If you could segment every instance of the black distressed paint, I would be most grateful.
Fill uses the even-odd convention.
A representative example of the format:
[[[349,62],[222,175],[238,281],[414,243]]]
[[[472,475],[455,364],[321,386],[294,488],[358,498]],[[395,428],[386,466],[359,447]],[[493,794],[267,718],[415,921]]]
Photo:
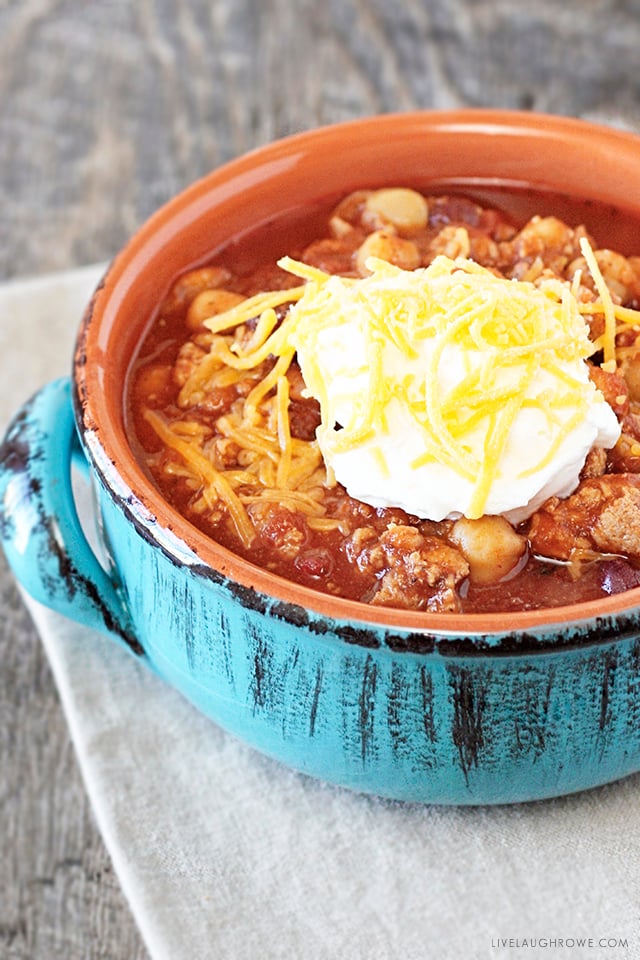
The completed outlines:
[[[437,738],[434,710],[434,698],[433,677],[431,673],[425,666],[421,666],[420,672],[421,701],[423,720],[423,726],[426,736],[430,743],[435,743]]]
[[[315,729],[318,710],[323,681],[324,673],[321,662],[317,666],[313,693],[309,717],[309,736],[313,737],[315,733]]]
[[[611,691],[614,681],[617,665],[617,652],[614,650],[610,650],[605,653],[603,664],[603,671],[600,698],[599,732],[601,735],[609,723],[611,719],[610,701]]]
[[[463,668],[455,672],[452,678],[453,704],[452,739],[457,748],[461,766],[467,782],[471,767],[478,765],[479,754],[484,745],[483,716],[485,705],[485,694],[482,682],[467,669]]]
[[[29,499],[35,512],[35,519],[32,525],[32,533],[38,537],[39,546],[38,555],[39,576],[46,590],[52,597],[64,590],[69,601],[73,600],[77,592],[81,592],[95,608],[107,631],[121,638],[134,654],[140,656],[145,654],[137,638],[117,621],[102,599],[95,584],[75,566],[58,536],[58,525],[55,517],[47,516],[40,495],[42,488],[41,481],[33,475],[32,465],[43,458],[42,436],[37,444],[29,441],[29,434],[34,432],[32,411],[37,395],[23,406],[10,425],[0,448],[0,468],[23,480],[24,488],[23,495]],[[7,540],[13,536],[13,521],[11,515],[3,508],[0,512],[0,535]],[[52,556],[56,562],[58,575],[54,578],[48,571],[48,561]]]
[[[368,655],[365,660],[362,675],[362,681],[358,704],[359,727],[361,743],[361,756],[365,764],[372,750],[374,739],[374,719],[376,698],[377,676],[377,667],[372,657]]]

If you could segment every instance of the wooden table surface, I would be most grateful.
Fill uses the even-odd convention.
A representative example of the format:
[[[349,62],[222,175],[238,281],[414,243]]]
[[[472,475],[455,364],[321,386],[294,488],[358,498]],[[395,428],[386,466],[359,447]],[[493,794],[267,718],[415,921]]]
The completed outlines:
[[[153,210],[197,176],[252,147],[305,128],[378,112],[463,106],[519,108],[575,115],[640,130],[640,5],[634,0],[605,0],[523,3],[514,0],[298,0],[105,0],[99,4],[68,0],[1,0],[0,17],[0,281],[107,260]],[[2,960],[86,960],[90,958],[141,960],[147,955],[94,822],[46,659],[5,564],[0,560],[0,947]]]

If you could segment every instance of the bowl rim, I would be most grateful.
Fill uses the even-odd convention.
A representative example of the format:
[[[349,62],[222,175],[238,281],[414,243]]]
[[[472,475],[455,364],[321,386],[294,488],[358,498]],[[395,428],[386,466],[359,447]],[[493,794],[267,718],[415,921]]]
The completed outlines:
[[[388,133],[432,130],[489,135],[493,132],[545,138],[567,137],[581,145],[607,142],[640,161],[640,135],[571,116],[474,107],[452,110],[422,110],[372,115],[321,126],[289,135],[257,147],[211,170],[162,205],[136,230],[114,258],[95,291],[79,327],[74,358],[74,406],[77,425],[84,449],[106,488],[140,532],[174,560],[224,578],[275,603],[292,606],[320,617],[391,631],[449,638],[474,638],[474,646],[495,645],[515,632],[532,638],[536,650],[548,647],[537,635],[554,630],[554,642],[568,643],[577,631],[592,635],[594,623],[597,634],[594,641],[609,640],[617,632],[611,624],[611,617],[629,618],[634,630],[640,622],[640,586],[613,596],[571,605],[527,611],[480,613],[440,613],[373,606],[323,593],[271,573],[231,552],[195,527],[164,499],[138,464],[124,434],[99,416],[102,382],[86,357],[98,344],[95,331],[109,302],[122,297],[119,288],[135,282],[135,267],[154,238],[167,235],[174,221],[189,215],[211,191],[232,176],[240,176],[257,164],[271,162],[342,136],[382,126]]]

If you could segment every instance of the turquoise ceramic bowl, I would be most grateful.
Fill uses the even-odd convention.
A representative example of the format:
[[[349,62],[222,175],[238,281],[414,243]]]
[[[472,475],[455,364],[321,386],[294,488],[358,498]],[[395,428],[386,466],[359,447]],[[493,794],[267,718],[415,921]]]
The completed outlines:
[[[302,134],[266,147],[213,172],[163,208],[136,235],[112,264],[90,305],[80,331],[72,377],[47,385],[20,410],[4,438],[0,459],[1,530],[7,558],[23,586],[39,600],[70,617],[106,632],[231,733],[296,770],[357,790],[401,800],[453,804],[507,803],[549,797],[602,784],[640,769],[640,593],[637,589],[603,601],[531,613],[465,616],[396,611],[331,598],[280,579],[215,545],[168,506],[137,464],[124,432],[122,398],[130,358],[153,309],[175,276],[258,223],[365,185],[457,183],[480,191],[498,186],[529,187],[602,209],[623,208],[615,243],[624,248],[630,223],[640,223],[640,138],[571,120],[514,113],[466,111],[377,117]],[[70,474],[72,460],[82,462],[94,491],[107,563],[99,563],[77,520]]]

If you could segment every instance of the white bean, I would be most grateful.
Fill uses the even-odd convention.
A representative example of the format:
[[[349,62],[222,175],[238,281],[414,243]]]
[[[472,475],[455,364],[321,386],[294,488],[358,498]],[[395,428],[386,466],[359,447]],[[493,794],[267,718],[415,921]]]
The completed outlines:
[[[526,548],[526,539],[517,533],[507,520],[498,516],[485,516],[478,519],[461,518],[455,522],[449,538],[459,547],[469,564],[471,581],[478,584],[490,584],[500,581],[517,565]]]
[[[367,197],[363,218],[364,222],[378,228],[390,225],[402,232],[412,232],[424,228],[428,220],[428,205],[424,196],[414,190],[406,188],[385,188],[373,192]]]

